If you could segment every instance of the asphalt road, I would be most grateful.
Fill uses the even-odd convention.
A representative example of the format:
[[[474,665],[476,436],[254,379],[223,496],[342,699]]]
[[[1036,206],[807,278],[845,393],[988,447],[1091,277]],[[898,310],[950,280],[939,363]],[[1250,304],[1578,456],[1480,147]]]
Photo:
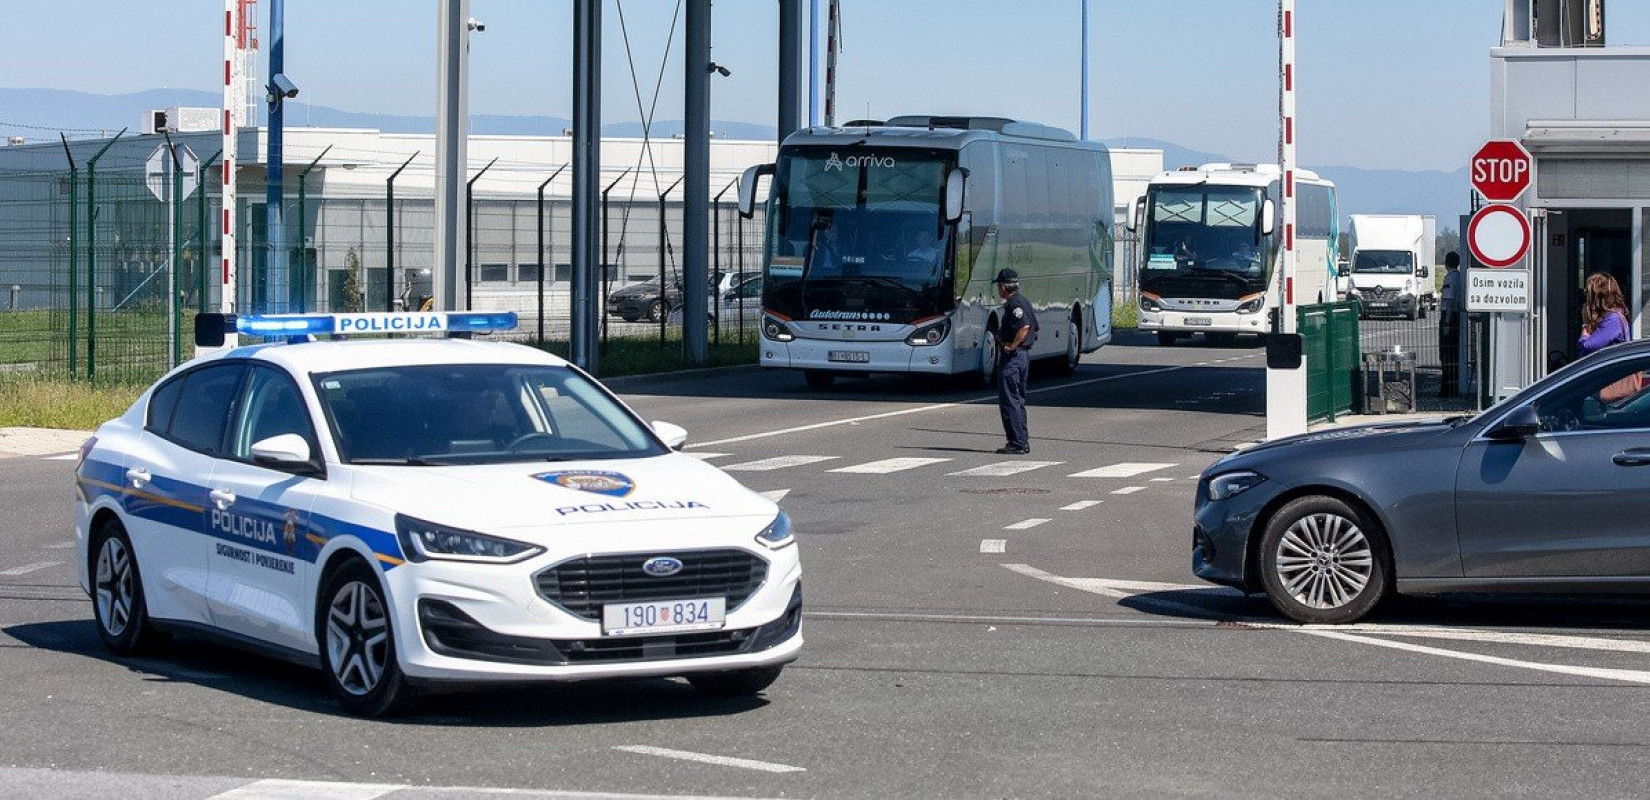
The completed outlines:
[[[328,698],[316,673],[201,643],[181,640],[159,659],[115,660],[102,649],[69,566],[69,462],[26,457],[0,463],[0,715],[0,795],[39,797],[458,797],[497,787],[540,796],[976,797],[1199,796],[1644,796],[1650,777],[1648,603],[1632,600],[1450,598],[1401,601],[1366,625],[1325,631],[1285,625],[1262,600],[1198,584],[1187,571],[1193,476],[1234,445],[1262,435],[1263,352],[1255,347],[1154,346],[1133,338],[1096,353],[1069,379],[1033,375],[1030,456],[995,456],[1003,438],[990,391],[891,378],[842,382],[829,392],[808,391],[799,375],[751,370],[620,386],[641,414],[686,426],[692,451],[781,501],[797,522],[806,572],[808,649],[761,699],[711,700],[670,679],[519,688],[431,698],[418,714],[392,722],[351,719]]]

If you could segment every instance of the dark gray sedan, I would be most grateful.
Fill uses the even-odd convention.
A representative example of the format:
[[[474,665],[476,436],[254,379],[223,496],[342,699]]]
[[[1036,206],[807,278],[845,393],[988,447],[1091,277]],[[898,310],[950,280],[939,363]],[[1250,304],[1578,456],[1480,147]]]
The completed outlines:
[[[1267,443],[1222,459],[1201,475],[1197,494],[1192,557],[1194,574],[1208,581],[1265,593],[1281,613],[1304,623],[1347,623],[1361,618],[1394,592],[1635,592],[1650,588],[1650,345],[1650,340],[1612,347],[1572,364],[1477,416],[1413,423],[1384,424],[1326,431]]]

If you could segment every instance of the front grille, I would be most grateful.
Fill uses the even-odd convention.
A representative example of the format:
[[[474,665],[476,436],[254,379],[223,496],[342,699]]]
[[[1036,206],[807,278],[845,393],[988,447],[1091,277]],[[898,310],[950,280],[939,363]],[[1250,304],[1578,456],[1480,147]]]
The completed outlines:
[[[620,637],[564,641],[557,639],[556,644],[568,663],[618,662],[656,660],[736,654],[744,651],[753,640],[751,630],[738,630],[641,637]]]
[[[750,597],[766,578],[768,562],[753,554],[739,549],[721,549],[677,552],[587,556],[560,563],[534,576],[540,596],[579,617],[593,621],[600,619],[602,606],[608,604],[725,596],[730,613]],[[683,562],[683,570],[665,578],[652,576],[643,571],[641,564],[656,556],[670,556]]]

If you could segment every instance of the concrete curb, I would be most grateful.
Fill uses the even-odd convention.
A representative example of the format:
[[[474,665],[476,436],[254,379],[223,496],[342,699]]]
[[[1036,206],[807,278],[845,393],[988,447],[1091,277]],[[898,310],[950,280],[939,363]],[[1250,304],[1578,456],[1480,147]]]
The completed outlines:
[[[754,364],[740,365],[684,370],[671,372],[624,376],[608,379],[600,379],[602,384],[616,392],[642,387],[667,384],[690,380],[743,374],[761,370],[760,365]]]
[[[91,435],[90,431],[43,428],[9,427],[0,429],[0,458],[53,455],[76,452],[84,441]]]

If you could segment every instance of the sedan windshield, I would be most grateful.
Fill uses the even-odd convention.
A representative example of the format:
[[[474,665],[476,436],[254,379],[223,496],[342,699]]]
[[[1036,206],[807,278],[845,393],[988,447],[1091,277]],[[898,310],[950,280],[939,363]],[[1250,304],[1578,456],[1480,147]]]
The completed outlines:
[[[420,465],[646,457],[666,451],[633,416],[591,381],[569,368],[534,365],[462,364],[429,366],[397,366],[319,374],[314,381],[342,460],[347,463]]]

